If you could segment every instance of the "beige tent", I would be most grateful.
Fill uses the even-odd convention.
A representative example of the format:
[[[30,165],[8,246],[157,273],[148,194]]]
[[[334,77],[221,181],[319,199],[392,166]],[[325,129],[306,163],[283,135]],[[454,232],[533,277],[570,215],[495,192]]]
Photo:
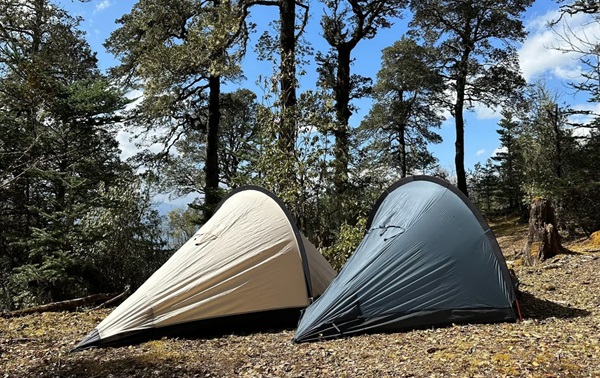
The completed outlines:
[[[280,325],[285,318],[296,325],[301,309],[309,305],[313,298],[322,294],[335,275],[335,271],[311,243],[300,234],[284,204],[271,193],[259,187],[247,186],[236,190],[226,197],[211,219],[133,294],[110,314],[77,346],[75,350],[96,346],[120,345],[169,334],[184,335],[188,332],[197,333],[203,329],[211,331],[236,329],[240,325],[254,324],[266,329]]]

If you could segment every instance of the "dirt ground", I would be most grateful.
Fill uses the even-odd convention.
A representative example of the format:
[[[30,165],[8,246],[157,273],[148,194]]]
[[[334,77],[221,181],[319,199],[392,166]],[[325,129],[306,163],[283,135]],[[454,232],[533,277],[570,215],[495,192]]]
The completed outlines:
[[[164,339],[127,347],[95,349],[69,354],[69,350],[100,322],[111,310],[71,313],[47,313],[9,319],[0,319],[0,377],[334,377],[600,377],[600,247],[586,240],[566,246],[573,252],[559,256],[536,267],[523,267],[515,256],[524,247],[527,227],[509,218],[493,224],[494,231],[509,263],[513,266],[520,281],[523,294],[520,305],[525,321],[516,323],[463,325],[390,334],[372,334],[314,343],[292,344],[293,330],[239,336],[229,335],[218,338],[190,340]]]

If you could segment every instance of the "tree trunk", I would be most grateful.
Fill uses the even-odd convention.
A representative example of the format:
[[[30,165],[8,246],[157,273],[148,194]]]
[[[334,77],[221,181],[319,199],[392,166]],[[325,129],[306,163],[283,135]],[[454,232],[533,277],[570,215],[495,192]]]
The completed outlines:
[[[295,0],[281,0],[280,7],[280,52],[281,56],[280,69],[280,100],[282,109],[279,138],[284,151],[290,154],[294,154],[295,150],[296,134],[296,124],[293,113],[297,102],[296,94],[295,61],[295,49],[296,45],[295,30]]]
[[[528,265],[534,265],[565,251],[561,244],[561,239],[556,226],[556,219],[553,208],[548,200],[543,198],[537,198],[533,200],[530,212],[528,240],[525,248],[523,252],[524,259],[524,263]]]
[[[555,104],[554,114],[551,113],[554,133],[555,133],[555,141],[556,157],[554,160],[556,175],[558,178],[562,178],[562,171],[561,162],[562,158],[561,147],[561,136],[559,114],[559,109],[558,104]]]
[[[129,295],[131,291],[131,286],[127,285],[124,291],[120,294],[108,300],[93,308],[92,311],[107,307],[112,305],[120,301],[124,298]]]
[[[456,134],[455,151],[455,163],[457,178],[457,185],[458,189],[468,196],[466,173],[464,166],[464,118],[463,114],[465,90],[465,84],[462,80],[458,80],[457,87],[457,98],[454,109],[455,117]]]
[[[281,110],[279,128],[277,137],[277,145],[282,154],[281,158],[285,160],[280,163],[284,169],[282,176],[279,180],[278,186],[287,190],[296,187],[296,165],[294,162],[296,158],[296,141],[298,133],[297,127],[296,114],[297,97],[296,96],[296,73],[295,58],[296,40],[295,31],[296,4],[295,0],[280,0],[279,6],[280,16],[280,100]]]
[[[454,104],[454,112],[456,131],[455,154],[455,163],[457,178],[457,188],[461,191],[468,197],[468,192],[466,174],[464,163],[464,113],[463,115],[467,84],[469,73],[468,69],[469,65],[469,58],[472,48],[466,47],[462,54],[460,62],[458,66],[459,72],[456,78],[456,100]],[[470,35],[470,26],[469,24],[466,25],[467,35]]]
[[[209,81],[209,118],[207,130],[206,156],[205,169],[205,186],[204,191],[205,196],[203,209],[204,221],[208,220],[212,215],[216,206],[219,202],[219,195],[218,191],[219,179],[218,148],[218,140],[220,116],[220,76],[210,76]]]
[[[334,183],[337,193],[341,194],[346,190],[348,181],[349,149],[349,120],[351,113],[349,106],[350,98],[350,78],[351,48],[345,45],[337,47],[338,62],[336,82],[334,90],[336,103],[335,103],[337,123],[334,133],[336,141],[334,148],[335,167],[334,178]]]
[[[407,165],[407,153],[406,148],[407,150],[406,141],[406,128],[403,122],[400,126],[399,124],[398,134],[400,145],[400,149],[401,171],[401,178],[407,177],[408,173]]]

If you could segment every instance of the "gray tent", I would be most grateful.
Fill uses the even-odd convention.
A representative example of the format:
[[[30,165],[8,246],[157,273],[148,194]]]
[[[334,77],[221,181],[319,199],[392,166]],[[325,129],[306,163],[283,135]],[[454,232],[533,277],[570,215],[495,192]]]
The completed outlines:
[[[416,176],[400,180],[383,193],[372,211],[367,224],[367,233],[358,248],[322,296],[305,310],[294,337],[296,343],[372,331],[391,331],[456,323],[515,321],[516,317],[513,307],[516,297],[510,274],[495,237],[483,218],[467,197],[447,182],[429,176]]]
[[[102,321],[75,349],[80,349],[97,346],[112,346],[132,343],[167,335],[178,336],[206,336],[235,331],[260,330],[296,325],[302,309],[309,305],[314,297],[321,295],[335,275],[335,271],[311,243],[299,232],[288,211],[280,200],[267,190],[253,186],[246,186],[235,190],[225,199],[210,220],[135,292]]]

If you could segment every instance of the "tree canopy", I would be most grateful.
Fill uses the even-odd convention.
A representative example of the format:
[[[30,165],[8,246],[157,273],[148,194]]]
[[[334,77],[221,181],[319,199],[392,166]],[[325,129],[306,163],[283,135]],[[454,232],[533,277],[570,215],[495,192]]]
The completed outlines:
[[[534,0],[513,0],[500,2],[491,0],[416,0],[411,2],[411,9],[415,15],[411,22],[413,34],[436,46],[444,60],[441,73],[451,92],[447,107],[455,118],[456,140],[455,166],[457,177],[457,186],[463,193],[468,194],[466,174],[464,166],[464,111],[472,108],[477,102],[492,107],[509,102],[526,83],[520,75],[515,43],[523,41],[526,35],[521,16]]]

